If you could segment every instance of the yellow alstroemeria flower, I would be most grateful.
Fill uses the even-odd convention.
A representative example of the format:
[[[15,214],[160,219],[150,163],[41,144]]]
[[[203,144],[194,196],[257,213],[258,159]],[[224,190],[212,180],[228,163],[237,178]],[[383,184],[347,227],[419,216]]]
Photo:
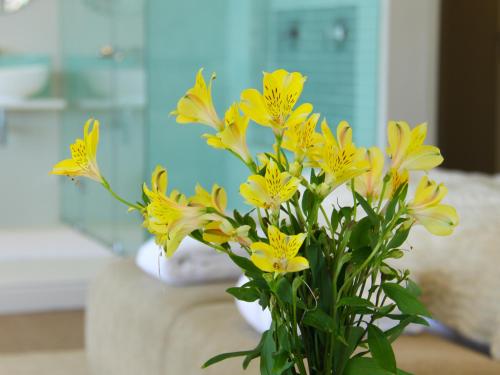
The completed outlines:
[[[389,187],[387,196],[389,197],[393,197],[400,187],[404,185],[409,183],[409,173],[407,169],[399,170],[395,169],[391,169],[389,173],[390,173]]]
[[[291,199],[297,190],[300,183],[299,179],[292,176],[287,172],[281,172],[273,159],[267,163],[265,176],[257,175],[251,175],[246,183],[243,183],[240,187],[240,193],[246,200],[249,204],[266,209],[271,209],[275,211],[279,210],[281,204]]]
[[[326,175],[325,182],[332,190],[350,180],[366,172],[369,168],[369,163],[363,158],[364,150],[356,148],[352,140],[352,129],[346,121],[341,121],[337,128],[337,140],[333,135],[325,119],[321,125],[324,141],[317,162],[319,166]]]
[[[279,69],[271,73],[264,72],[263,83],[263,91],[262,95],[257,89],[248,89],[243,91],[241,95],[241,108],[244,113],[254,121],[261,125],[271,127],[277,135],[281,136],[284,129],[297,124],[303,122],[312,111],[313,107],[310,103],[304,103],[295,109],[293,109],[301,94],[306,77],[297,72],[290,73],[283,69]]]
[[[214,214],[207,214],[205,207],[196,205],[191,206],[185,196],[174,190],[168,197],[166,194],[168,182],[167,173],[165,169],[161,167],[157,167],[152,175],[151,190],[145,184],[143,189],[150,202],[146,207],[144,225],[156,238],[157,244],[163,247],[168,258],[172,256],[184,238],[194,231],[200,229],[211,220],[218,217]]]
[[[209,134],[204,135],[209,145],[215,148],[225,149],[229,150],[238,156],[247,164],[253,163],[251,155],[246,142],[246,132],[249,122],[249,118],[240,114],[238,103],[234,103],[225,113],[224,122],[224,129],[215,135]]]
[[[305,121],[290,127],[285,131],[282,144],[282,147],[293,152],[297,161],[302,162],[305,157],[312,158],[315,151],[317,151],[322,141],[322,136],[316,132],[316,126],[320,116],[318,113],[314,113]]]
[[[213,104],[211,92],[212,81],[216,78],[215,74],[212,74],[208,87],[203,77],[203,68],[198,71],[195,83],[178,102],[176,110],[173,111],[169,114],[177,116],[175,120],[179,123],[198,123],[210,126],[219,131],[223,130],[224,126],[223,122],[218,116]]]
[[[204,207],[209,207],[213,208],[219,212],[219,213],[224,214],[227,206],[227,193],[223,188],[216,184],[213,185],[211,194],[200,185],[198,183],[195,189],[195,195],[188,200],[192,205],[196,205]]]
[[[439,165],[443,162],[443,158],[438,147],[423,144],[427,134],[427,124],[423,123],[411,130],[409,124],[402,121],[396,122],[391,120],[388,125],[388,147],[387,151],[392,161],[391,168],[396,169],[421,170],[429,170]]]
[[[446,196],[447,190],[445,186],[429,180],[427,176],[423,176],[416,190],[414,199],[408,205],[408,213],[414,218],[416,222],[424,226],[427,230],[433,234],[442,236],[451,234],[459,221],[458,215],[455,208],[449,205],[440,204],[441,200]]]
[[[56,164],[53,168],[50,174],[61,175],[65,175],[71,177],[78,177],[76,176],[86,177],[99,182],[102,182],[102,177],[100,173],[96,158],[98,144],[99,142],[99,123],[97,120],[89,119],[84,126],[84,135],[83,139],[78,139],[70,146],[71,154],[71,158],[62,161]],[[89,133],[89,128],[92,123],[92,129]]]
[[[354,184],[355,190],[369,201],[371,201],[379,198],[382,193],[383,186],[384,158],[383,152],[377,147],[372,147],[364,151],[364,159],[368,164],[368,170],[354,179]]]
[[[220,221],[214,221],[207,224],[204,228],[203,235],[203,239],[209,243],[222,244],[229,242],[236,242],[246,247],[250,246],[251,242],[248,236],[250,228],[249,224],[234,228],[229,221],[224,219]]]
[[[273,226],[269,226],[268,233],[269,244],[262,242],[253,243],[251,246],[252,253],[251,258],[252,262],[260,269],[265,272],[283,273],[296,272],[309,268],[309,263],[307,259],[301,256],[297,256],[299,250],[306,237],[305,233],[289,236],[279,231],[277,227]]]

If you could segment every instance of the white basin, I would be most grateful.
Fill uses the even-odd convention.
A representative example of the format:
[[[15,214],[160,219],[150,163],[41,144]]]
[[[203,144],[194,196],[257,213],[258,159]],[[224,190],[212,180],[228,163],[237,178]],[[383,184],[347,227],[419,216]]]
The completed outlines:
[[[145,76],[144,72],[141,68],[133,67],[121,67],[117,69],[99,68],[88,70],[84,73],[85,80],[94,95],[101,98],[111,98],[124,100],[137,101],[145,100]]]
[[[21,99],[29,97],[35,94],[45,87],[49,77],[49,68],[47,64],[29,64],[16,66],[14,65],[0,66],[0,99]]]

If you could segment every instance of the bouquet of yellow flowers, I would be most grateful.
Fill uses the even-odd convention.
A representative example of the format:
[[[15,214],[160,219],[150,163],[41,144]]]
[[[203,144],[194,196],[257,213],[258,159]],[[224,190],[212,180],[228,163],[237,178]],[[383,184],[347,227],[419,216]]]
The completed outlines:
[[[448,190],[423,174],[413,197],[408,198],[408,185],[411,171],[428,171],[444,161],[438,148],[424,144],[427,129],[424,123],[412,129],[406,122],[388,122],[387,168],[383,151],[376,147],[358,149],[352,141],[352,128],[344,120],[337,126],[335,135],[324,118],[317,132],[320,116],[308,102],[297,106],[306,78],[300,73],[281,70],[263,74],[263,92],[253,89],[243,90],[239,102],[232,104],[221,119],[213,105],[211,90],[214,74],[207,85],[200,69],[194,84],[179,101],[173,114],[179,123],[198,123],[213,128],[213,132],[203,135],[209,146],[229,151],[248,167],[250,175],[240,186],[240,194],[251,208],[250,212],[227,214],[227,192],[216,184],[209,191],[198,185],[192,198],[174,190],[167,193],[167,171],[159,166],[153,171],[150,186],[144,184],[142,202],[130,203],[115,193],[99,170],[96,155],[99,138],[99,122],[90,119],[84,127],[84,137],[71,145],[71,158],[54,165],[52,173],[70,176],[83,176],[98,181],[117,199],[143,216],[143,224],[164,250],[165,256],[170,257],[187,235],[228,255],[250,279],[246,284],[228,290],[236,299],[257,302],[272,313],[272,323],[255,348],[247,351],[221,354],[204,363],[204,367],[230,357],[242,356],[244,369],[253,359],[260,358],[260,374],[313,375],[408,374],[397,367],[391,344],[409,323],[425,324],[429,313],[419,299],[419,289],[409,278],[409,272],[396,269],[389,260],[404,256],[403,245],[413,225],[419,224],[435,235],[450,235],[459,221],[455,208],[441,203]],[[253,157],[247,145],[246,134],[250,121],[271,129],[275,140],[273,150]],[[352,198],[352,205],[325,204],[325,198],[344,184]],[[384,331],[376,323],[381,318],[394,319],[394,327]],[[235,244],[248,252],[247,258],[233,252]]]

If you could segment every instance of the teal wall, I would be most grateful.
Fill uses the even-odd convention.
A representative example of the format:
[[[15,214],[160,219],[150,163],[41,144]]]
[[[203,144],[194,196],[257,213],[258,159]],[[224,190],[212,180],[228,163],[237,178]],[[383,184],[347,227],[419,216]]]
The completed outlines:
[[[326,116],[331,126],[335,126],[339,120],[348,120],[353,128],[355,141],[359,145],[371,146],[377,143],[378,94],[380,0],[310,0],[306,2],[299,0],[272,0],[272,21],[277,32],[271,35],[271,64],[275,66],[286,66],[290,69],[299,69],[309,76],[303,96],[303,100],[312,101],[316,109]],[[345,24],[347,31],[347,37],[344,43],[336,43],[325,38],[325,30],[337,23]],[[298,26],[300,35],[298,43],[293,44],[284,38],[283,33],[294,21]]]
[[[158,163],[169,170],[169,189],[177,188],[190,195],[197,181],[209,189],[214,182],[223,186],[229,192],[229,207],[246,207],[238,193],[239,185],[247,179],[248,171],[230,153],[210,148],[200,136],[213,129],[200,125],[179,125],[168,113],[176,107],[177,101],[193,83],[197,70],[204,66],[206,79],[213,72],[218,73],[213,88],[214,100],[220,116],[233,101],[238,100],[240,91],[249,87],[262,88],[262,72],[281,67],[302,72],[309,76],[302,100],[314,102],[317,110],[327,116],[333,126],[340,118],[349,120],[354,129],[356,143],[363,145],[376,144],[379,0],[207,0],[128,0],[103,2],[99,0],[63,0],[61,4],[62,49],[65,93],[70,105],[63,117],[61,155],[68,156],[67,145],[81,134],[83,122],[91,115],[102,121],[102,131],[99,160],[102,170],[119,193],[131,200],[140,197],[140,186]],[[129,214],[97,185],[83,179],[76,188],[70,180],[62,182],[62,219],[123,251],[134,252],[144,237],[137,215]],[[273,140],[271,130],[252,123],[248,131],[248,142],[253,154],[268,149]],[[325,30],[336,21],[345,22],[348,32],[346,43],[335,45],[325,39]],[[117,54],[107,58],[99,56],[102,46],[112,46]],[[299,39],[289,39],[289,28],[295,23],[299,26]]]
[[[211,128],[200,125],[179,125],[167,114],[175,108],[178,100],[193,83],[196,72],[200,67],[204,67],[205,79],[209,78],[212,71],[218,74],[213,86],[213,93],[215,105],[221,118],[231,102],[238,100],[240,91],[256,83],[256,70],[262,71],[264,52],[262,28],[266,23],[267,12],[262,11],[265,7],[265,1],[245,0],[238,1],[226,0],[199,1],[186,0],[182,2],[175,2],[175,12],[171,1],[150,1],[148,5],[147,40],[148,95],[149,99],[148,115],[149,129],[148,139],[149,163],[149,172],[158,164],[164,165],[169,172],[169,185],[188,194],[192,193],[197,181],[208,189],[214,182],[223,185],[229,193],[229,206],[236,207],[241,200],[236,196],[240,185],[246,178],[246,169],[230,153],[210,148],[200,136],[204,133],[213,132]]]

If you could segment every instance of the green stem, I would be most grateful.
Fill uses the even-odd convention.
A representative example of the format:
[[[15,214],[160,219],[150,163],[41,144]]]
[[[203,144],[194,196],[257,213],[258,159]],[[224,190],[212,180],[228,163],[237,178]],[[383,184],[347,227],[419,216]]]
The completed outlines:
[[[140,211],[144,208],[140,206],[129,202],[121,197],[111,189],[111,187],[107,180],[103,177],[102,178],[102,185],[114,198],[122,203],[127,206],[131,208],[138,209],[136,210]]]
[[[335,232],[331,223],[330,219],[329,219],[325,210],[324,207],[320,204],[319,206],[321,211],[324,218],[327,223],[331,233],[332,239],[333,241],[334,234]]]

